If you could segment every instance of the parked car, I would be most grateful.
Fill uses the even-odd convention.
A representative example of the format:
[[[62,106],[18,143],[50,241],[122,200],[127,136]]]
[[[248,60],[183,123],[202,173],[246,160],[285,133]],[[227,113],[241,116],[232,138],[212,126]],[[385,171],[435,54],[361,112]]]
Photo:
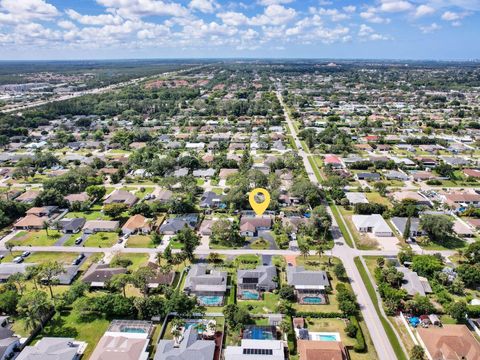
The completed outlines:
[[[78,237],[75,241],[75,245],[78,245],[82,243],[83,239],[82,237]]]
[[[24,258],[28,257],[31,253],[30,251],[26,251],[22,253],[21,256],[23,258]]]
[[[17,263],[22,263],[24,260],[25,259],[21,256],[19,256],[15,258],[14,257],[13,262],[19,264]]]

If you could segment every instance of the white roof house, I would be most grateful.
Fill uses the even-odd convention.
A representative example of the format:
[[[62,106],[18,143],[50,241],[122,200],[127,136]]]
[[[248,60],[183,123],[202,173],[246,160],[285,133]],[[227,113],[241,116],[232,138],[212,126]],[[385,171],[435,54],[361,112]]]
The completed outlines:
[[[225,360],[250,360],[254,359],[257,360],[261,359],[276,360],[285,360],[284,351],[284,345],[283,341],[277,340],[263,340],[243,339],[240,346],[227,346],[224,352],[224,356]]]
[[[380,214],[373,214],[369,215],[353,215],[352,220],[357,230],[362,233],[372,233],[378,237],[389,237],[393,236],[393,232],[389,226]]]
[[[369,202],[364,193],[356,192],[347,192],[345,195],[348,200],[349,200],[350,204],[365,203],[369,203]]]

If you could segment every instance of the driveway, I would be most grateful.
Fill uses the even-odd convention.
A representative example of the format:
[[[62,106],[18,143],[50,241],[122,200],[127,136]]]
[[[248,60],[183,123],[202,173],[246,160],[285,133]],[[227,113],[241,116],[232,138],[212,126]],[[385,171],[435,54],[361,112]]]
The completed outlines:
[[[257,240],[261,238],[263,238],[266,242],[267,240],[268,245],[267,249],[270,250],[277,250],[278,248],[274,238],[270,231],[259,231],[257,237],[250,238],[250,243],[244,247],[247,249],[252,249],[251,244]]]
[[[69,238],[73,235],[71,234],[63,234],[59,239],[53,246],[63,246],[65,242],[69,240]]]

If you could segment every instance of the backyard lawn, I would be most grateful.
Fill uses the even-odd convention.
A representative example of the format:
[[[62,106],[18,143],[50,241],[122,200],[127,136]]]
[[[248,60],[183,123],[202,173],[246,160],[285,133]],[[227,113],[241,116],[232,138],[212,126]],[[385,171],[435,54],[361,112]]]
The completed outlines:
[[[115,258],[126,259],[130,260],[132,263],[129,267],[128,265],[128,270],[134,271],[143,266],[145,266],[149,258],[148,254],[136,253],[126,254],[128,253],[123,253],[115,255]],[[113,259],[112,262],[114,261]]]

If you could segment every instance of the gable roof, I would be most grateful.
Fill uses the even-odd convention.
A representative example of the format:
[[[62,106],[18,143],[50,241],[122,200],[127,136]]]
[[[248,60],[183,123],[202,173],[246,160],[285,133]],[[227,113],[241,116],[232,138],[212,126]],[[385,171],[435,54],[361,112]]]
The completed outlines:
[[[254,269],[237,270],[237,280],[238,284],[243,284],[243,279],[248,278],[254,278],[258,279],[257,283],[258,285],[271,286],[276,287],[276,283],[273,279],[277,276],[276,266],[259,266]]]
[[[341,342],[333,341],[322,341],[302,340],[298,340],[297,343],[298,351],[300,360],[344,360],[348,359],[347,352],[345,348]]]
[[[24,348],[22,352],[18,355],[17,360],[72,360],[76,359],[79,346],[78,344],[74,344],[74,338],[62,338],[46,337],[38,341],[35,346],[28,346]]]
[[[193,325],[187,329],[183,335],[183,337],[178,346],[175,346],[174,340],[160,340],[157,346],[157,350],[155,354],[154,360],[188,360],[192,359],[199,360],[212,360],[215,352],[215,342],[210,340],[205,340],[199,339],[198,331]]]
[[[288,284],[294,286],[298,289],[306,289],[310,288],[311,289],[315,288],[320,289],[330,286],[330,284],[327,273],[324,271],[317,271],[307,270],[302,266],[288,266],[286,270],[287,274],[287,280]]]

